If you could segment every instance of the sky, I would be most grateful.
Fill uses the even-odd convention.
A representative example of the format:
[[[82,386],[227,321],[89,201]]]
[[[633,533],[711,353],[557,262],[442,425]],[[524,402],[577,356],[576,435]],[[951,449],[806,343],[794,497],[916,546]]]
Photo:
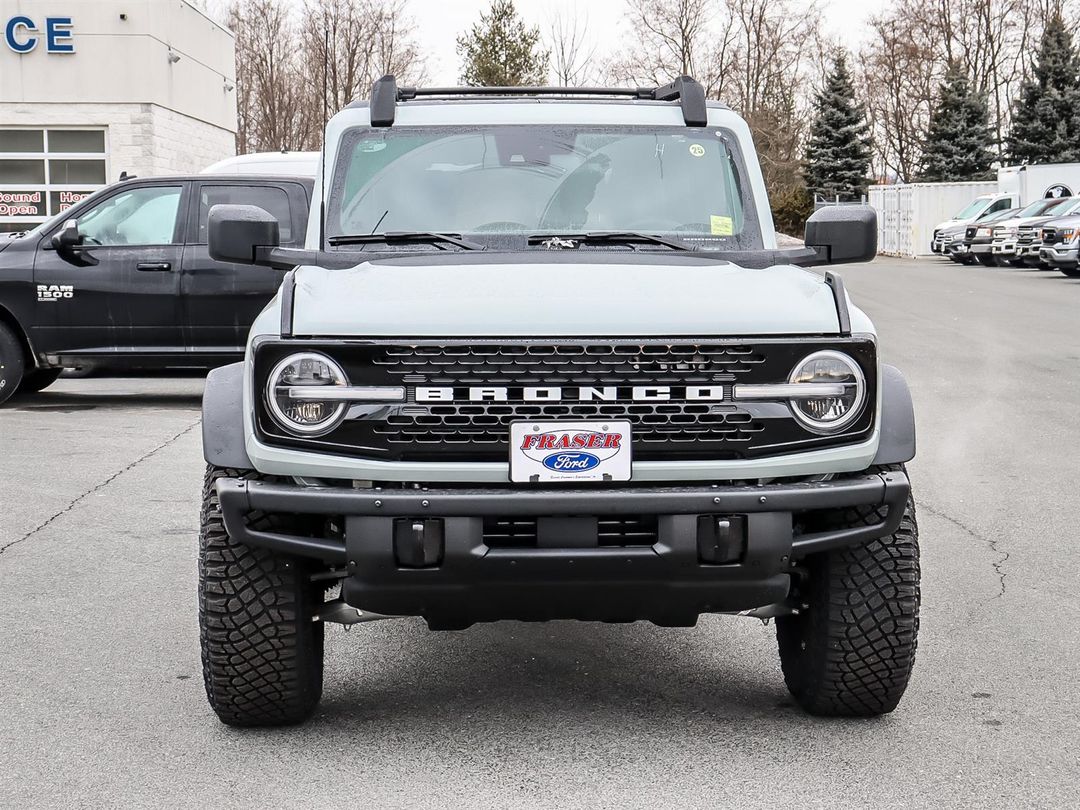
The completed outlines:
[[[456,50],[456,37],[471,26],[490,5],[490,0],[410,0],[408,8],[416,23],[419,42],[429,55],[429,85],[458,85],[460,68]],[[518,11],[528,23],[538,25],[546,32],[552,15],[561,14],[566,20],[587,15],[590,35],[596,43],[598,55],[618,51],[620,41],[628,31],[623,19],[626,0],[515,0]],[[865,24],[868,18],[886,5],[885,0],[823,0],[818,4],[822,8],[825,31],[854,50],[865,41]]]

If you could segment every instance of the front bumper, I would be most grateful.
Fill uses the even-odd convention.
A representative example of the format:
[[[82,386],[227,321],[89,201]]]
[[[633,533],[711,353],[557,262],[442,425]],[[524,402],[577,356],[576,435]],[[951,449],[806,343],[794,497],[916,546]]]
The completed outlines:
[[[1071,267],[1078,264],[1078,247],[1069,248],[1061,247],[1041,247],[1039,251],[1039,256],[1041,260],[1055,267]]]
[[[343,570],[342,597],[349,605],[379,614],[423,616],[433,628],[460,628],[476,622],[503,619],[542,620],[565,618],[610,621],[649,620],[662,625],[692,625],[700,613],[747,610],[786,601],[797,564],[809,554],[858,544],[895,532],[904,512],[911,487],[904,472],[884,472],[822,482],[736,486],[632,487],[581,489],[353,489],[220,479],[216,486],[226,529],[236,541],[286,554],[314,558]],[[590,519],[655,517],[655,533],[646,544],[603,545],[589,529]],[[547,535],[538,530],[530,545],[506,545],[491,539],[484,520],[547,521]],[[709,562],[701,534],[722,518],[745,529],[722,563]],[[402,562],[402,529],[432,527],[438,547],[422,566]],[[259,524],[265,514],[322,517],[327,530],[296,533],[268,530]],[[875,513],[871,521],[839,519],[850,510]]]
[[[1012,239],[1002,240],[995,239],[991,247],[991,254],[997,257],[1008,260],[1016,258],[1017,246],[1015,238]]]

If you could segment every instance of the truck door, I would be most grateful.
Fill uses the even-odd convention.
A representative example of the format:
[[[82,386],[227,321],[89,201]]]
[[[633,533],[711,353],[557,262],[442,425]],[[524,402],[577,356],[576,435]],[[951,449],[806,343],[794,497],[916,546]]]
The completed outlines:
[[[39,316],[33,329],[36,346],[49,353],[100,356],[142,354],[172,354],[182,351],[180,321],[181,212],[186,184],[178,182],[155,184],[121,185],[76,215],[84,245],[74,256],[52,248],[51,239],[61,225],[45,234],[35,255],[34,278]]]
[[[230,180],[201,181],[196,184],[192,209],[195,213],[184,255],[181,291],[185,330],[184,339],[189,351],[213,355],[233,355],[243,352],[249,330],[254,320],[277,291],[284,275],[282,271],[268,268],[219,262],[210,258],[207,245],[207,221],[210,208],[218,204],[241,204],[258,206],[278,219],[282,246],[303,245],[308,206],[306,189],[299,182]]]

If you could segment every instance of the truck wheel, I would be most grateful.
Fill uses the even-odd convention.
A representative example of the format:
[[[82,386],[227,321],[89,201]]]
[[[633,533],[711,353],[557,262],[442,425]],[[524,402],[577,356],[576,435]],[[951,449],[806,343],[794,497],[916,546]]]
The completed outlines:
[[[909,499],[900,527],[894,534],[857,546],[816,554],[804,560],[809,574],[800,587],[804,611],[777,619],[777,636],[782,667],[787,687],[803,710],[821,716],[875,716],[895,710],[908,684],[915,657],[919,621],[920,583],[918,533],[913,500]],[[860,515],[868,524],[880,520],[877,510]]]
[[[324,625],[312,621],[316,605],[322,601],[323,591],[309,580],[311,572],[304,561],[238,543],[229,537],[224,525],[214,484],[220,477],[260,478],[256,473],[208,466],[204,480],[199,562],[199,621],[204,681],[209,703],[222,722],[236,726],[273,726],[300,723],[311,715],[322,695]]]
[[[1076,267],[1061,267],[1059,268],[1064,275],[1071,278],[1080,278],[1080,266]]]
[[[989,267],[993,267],[997,265],[997,260],[993,256],[982,254],[978,254],[976,258],[978,262],[984,266]]]
[[[25,366],[25,358],[22,345],[11,329],[4,324],[0,322],[0,405],[12,396],[19,387],[23,378]]]
[[[20,394],[30,394],[40,392],[54,383],[60,377],[61,369],[36,369],[25,374],[20,385],[18,390]]]

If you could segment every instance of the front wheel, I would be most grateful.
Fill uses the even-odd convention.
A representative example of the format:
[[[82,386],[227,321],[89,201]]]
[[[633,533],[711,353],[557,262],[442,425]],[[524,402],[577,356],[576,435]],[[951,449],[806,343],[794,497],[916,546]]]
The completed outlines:
[[[978,254],[976,257],[977,261],[984,266],[989,267],[997,266],[997,262],[996,258],[990,255],[982,254]]]
[[[862,545],[812,555],[805,562],[808,573],[798,591],[804,606],[801,613],[777,619],[778,644],[786,685],[800,706],[811,714],[825,716],[875,716],[895,710],[908,684],[915,657],[919,622],[920,582],[918,533],[913,499],[909,499],[898,531]],[[881,516],[877,511],[865,515],[866,522],[877,522]]]
[[[256,478],[257,474],[209,466],[204,479],[199,558],[199,620],[204,681],[210,705],[223,723],[236,726],[273,726],[294,724],[308,719],[321,698],[323,670],[323,624],[312,620],[324,592],[311,581],[311,572],[304,561],[237,543],[226,531],[214,485],[220,477]]]
[[[27,394],[38,393],[53,384],[59,377],[61,373],[61,369],[47,369],[37,369],[26,374],[25,375],[19,387],[19,394]]]
[[[1075,267],[1061,267],[1059,268],[1064,275],[1071,278],[1080,278],[1080,266]]]
[[[14,333],[4,323],[0,323],[0,404],[9,399],[21,385],[23,379],[25,367],[25,358],[22,345]]]

